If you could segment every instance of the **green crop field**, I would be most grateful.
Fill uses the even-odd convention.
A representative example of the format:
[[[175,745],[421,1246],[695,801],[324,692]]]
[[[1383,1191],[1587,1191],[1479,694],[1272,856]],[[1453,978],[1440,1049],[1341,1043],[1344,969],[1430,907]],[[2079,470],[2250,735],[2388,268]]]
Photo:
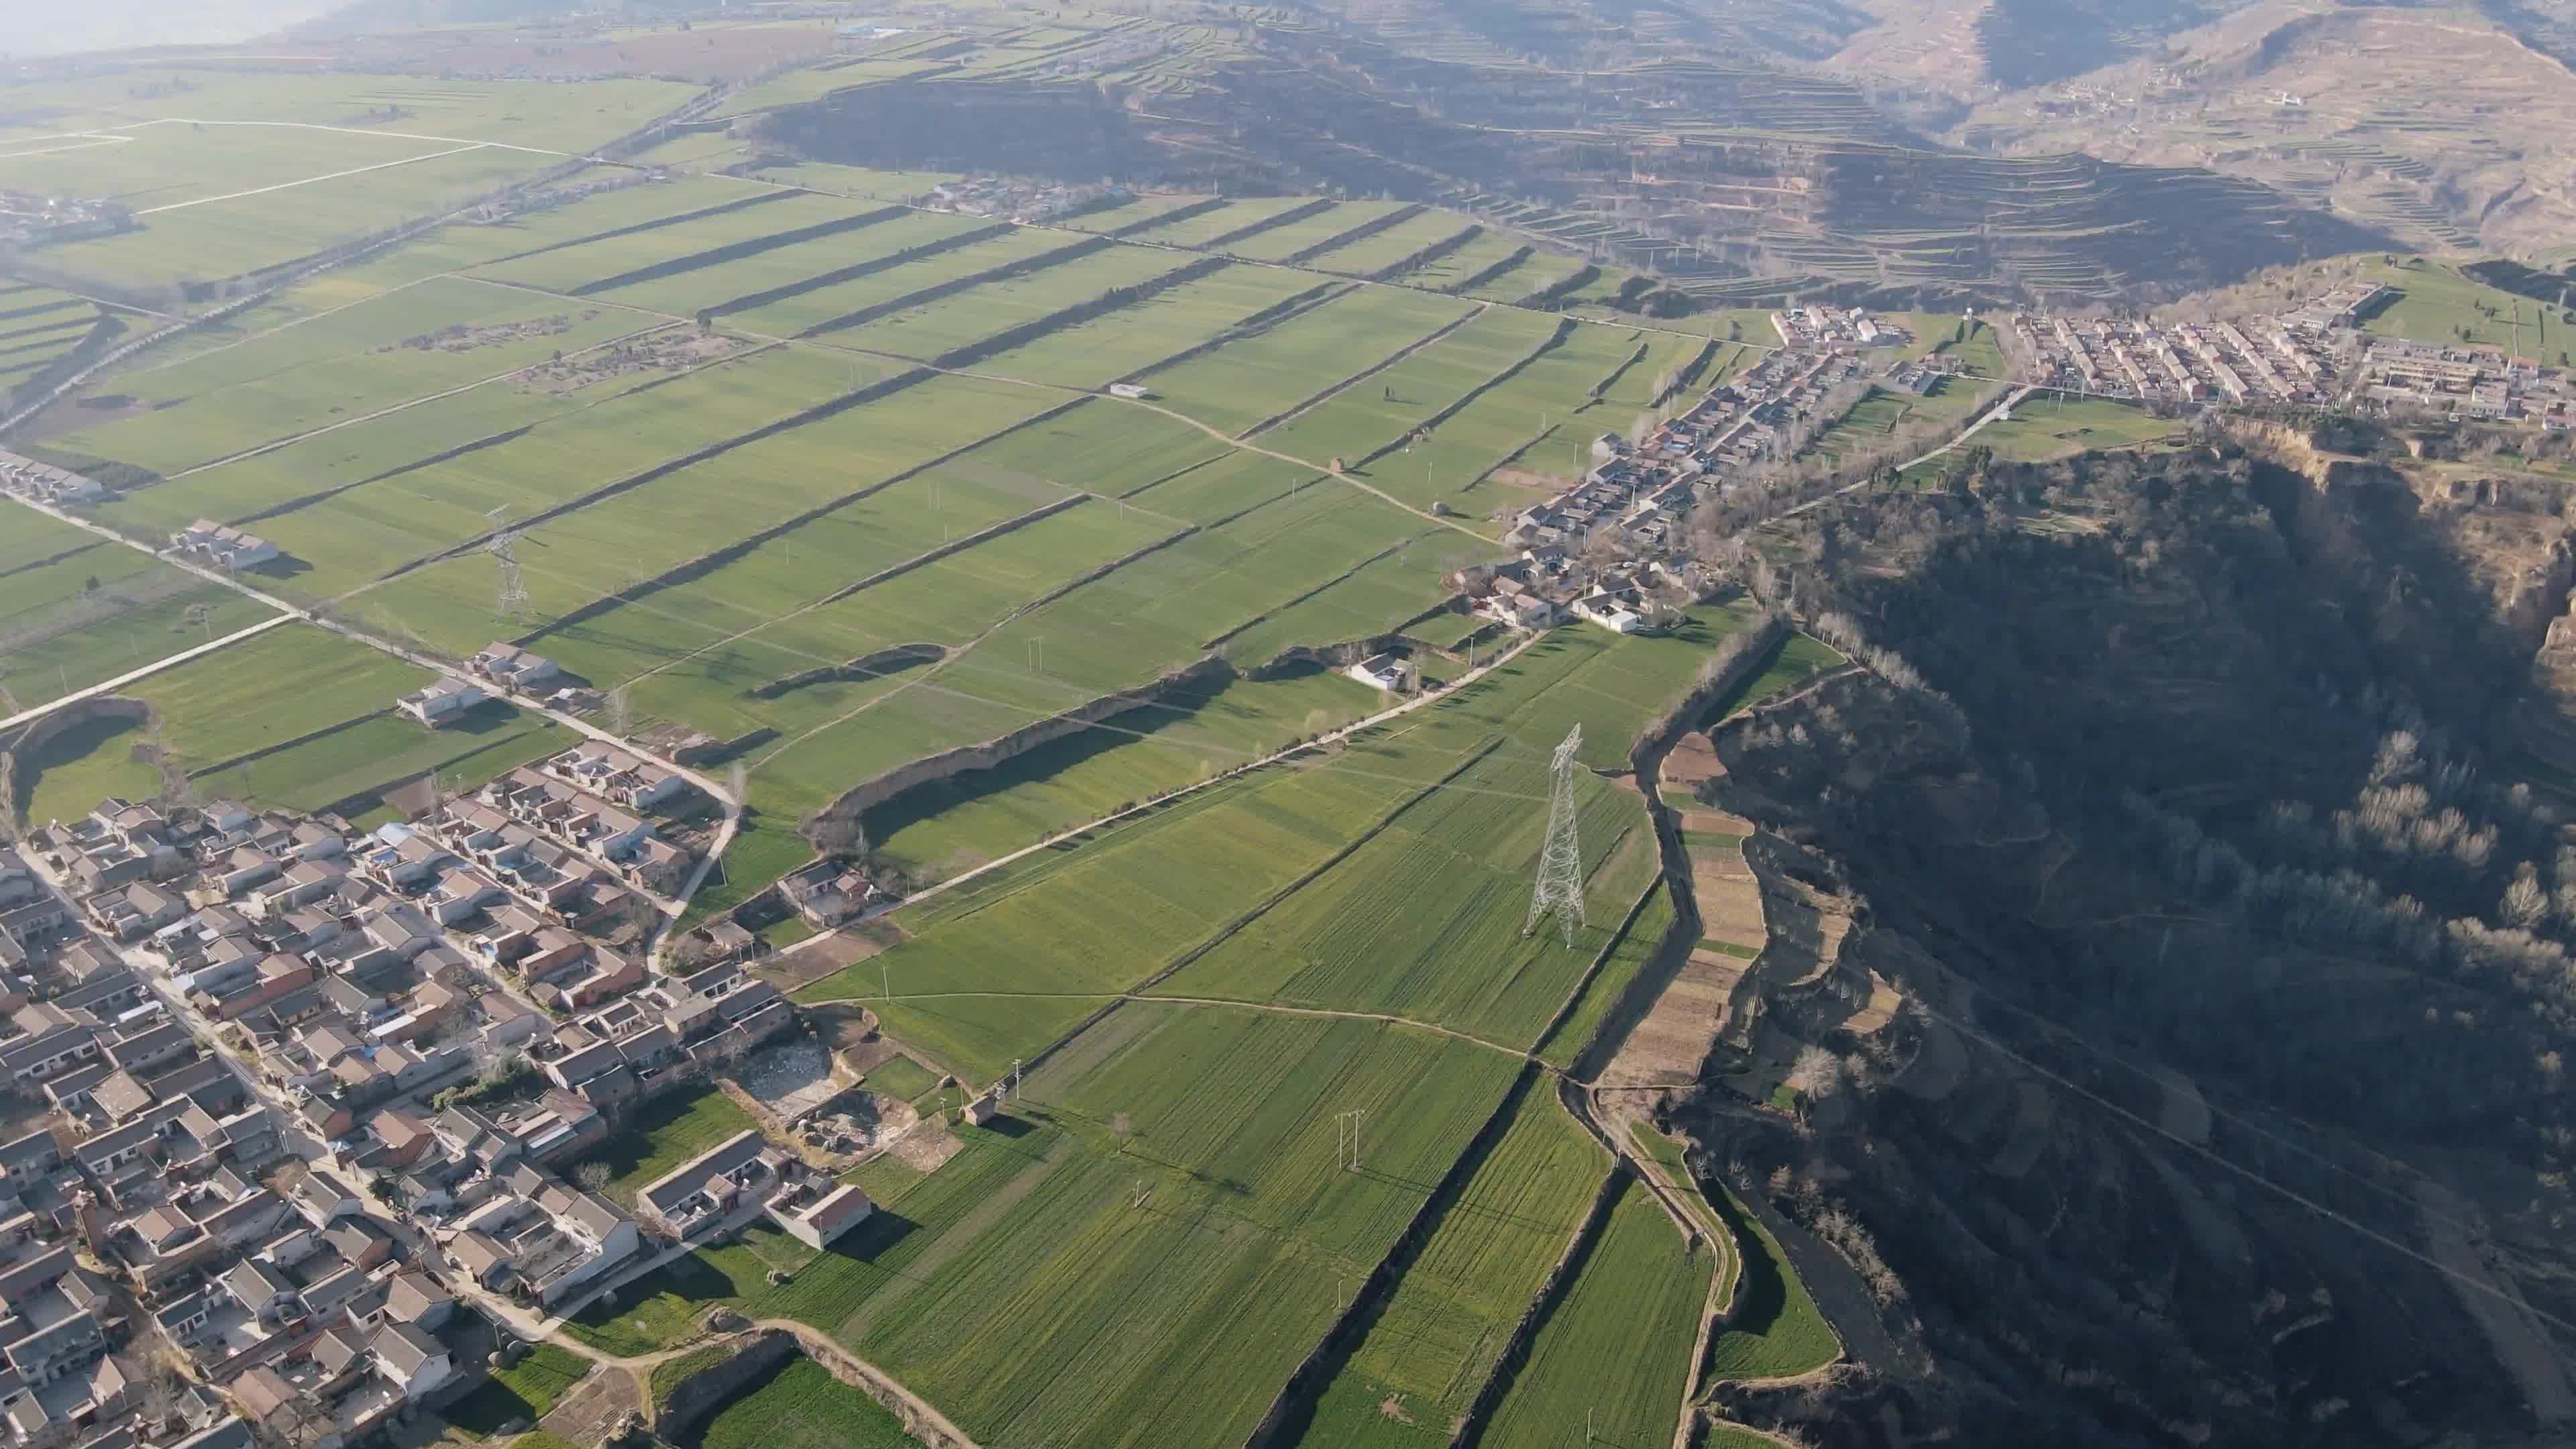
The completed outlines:
[[[1229,433],[1241,433],[1268,417],[1287,410],[1467,315],[1469,304],[1428,295],[1372,289],[1352,294],[1149,376],[1146,381],[1167,407]]]
[[[1203,246],[1227,234],[1268,223],[1285,214],[1311,204],[1316,197],[1275,197],[1237,201],[1206,213],[1175,219],[1131,233],[1136,239],[1158,245],[1188,247]]]
[[[1840,1343],[1773,1237],[1723,1189],[1709,1204],[1733,1234],[1740,1271],[1731,1301],[1710,1341],[1705,1371],[1710,1379],[1757,1380],[1796,1377],[1833,1362],[1841,1356]]]
[[[639,1190],[681,1164],[755,1125],[750,1115],[713,1084],[699,1088],[657,1096],[644,1103],[606,1140],[586,1155],[584,1161],[606,1164],[611,1175],[604,1194],[630,1209]]]
[[[2408,258],[2391,267],[2373,257],[2364,261],[2359,276],[2391,287],[2396,295],[2373,309],[2362,323],[2367,332],[2427,342],[2495,346],[2554,364],[2558,354],[2576,345],[2576,325],[2566,324],[2555,307],[2483,284],[2451,268],[2422,258]]]
[[[525,1356],[508,1368],[493,1369],[487,1382],[440,1412],[449,1423],[478,1438],[490,1436],[515,1420],[532,1426],[577,1382],[593,1369],[592,1360],[549,1343],[530,1344]]]
[[[904,1431],[902,1421],[859,1388],[843,1383],[810,1358],[791,1357],[725,1402],[684,1445],[686,1449],[898,1449],[918,1443]]]
[[[2186,425],[2119,402],[2090,398],[2067,399],[2052,395],[2036,395],[2014,407],[2012,420],[1983,427],[1971,442],[1991,449],[1995,457],[2006,461],[2041,462],[2094,450],[2134,446],[2182,437]]]
[[[124,331],[125,322],[84,298],[31,285],[0,281],[0,400],[21,389],[32,389],[47,373],[104,328],[111,333]]]
[[[272,611],[250,599],[53,519],[22,511],[11,520],[11,538],[0,550],[0,670],[0,714],[12,714],[139,669],[269,617]]]
[[[1480,1440],[1499,1449],[1553,1449],[1591,1434],[1599,1442],[1656,1446],[1669,1442],[1678,1426],[1691,1373],[1690,1350],[1706,1300],[1713,1263],[1706,1253],[1686,1250],[1679,1232],[1646,1188],[1631,1181],[1623,1185],[1605,1228],[1589,1247],[1572,1287],[1554,1304]]]
[[[1468,1410],[1549,1271],[1568,1248],[1610,1166],[1609,1155],[1564,1112],[1545,1078],[1526,1083],[1511,1111],[1507,1128],[1482,1159],[1471,1163],[1472,1175],[1388,1296],[1374,1311],[1359,1345],[1320,1396],[1300,1443],[1321,1449],[1368,1445],[1373,1449],[1433,1448],[1449,1442],[1451,1424]]]

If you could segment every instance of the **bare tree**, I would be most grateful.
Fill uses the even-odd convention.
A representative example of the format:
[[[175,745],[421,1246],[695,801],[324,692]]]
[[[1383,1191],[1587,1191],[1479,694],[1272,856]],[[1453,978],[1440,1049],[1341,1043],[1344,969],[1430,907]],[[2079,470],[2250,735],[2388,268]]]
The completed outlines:
[[[605,1163],[593,1161],[581,1164],[575,1171],[575,1182],[587,1192],[596,1193],[604,1191],[611,1181],[611,1172]]]

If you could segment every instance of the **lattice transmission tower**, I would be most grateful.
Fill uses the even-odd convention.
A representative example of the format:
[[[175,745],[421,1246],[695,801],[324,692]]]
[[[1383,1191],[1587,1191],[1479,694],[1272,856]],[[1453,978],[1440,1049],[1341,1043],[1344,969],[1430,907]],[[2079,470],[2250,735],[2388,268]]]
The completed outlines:
[[[484,547],[498,565],[498,581],[496,595],[496,618],[515,618],[529,601],[521,566],[515,555],[516,530],[506,529],[493,534]],[[486,514],[497,523],[507,504]]]
[[[1577,928],[1585,922],[1575,783],[1576,760],[1581,741],[1581,728],[1578,723],[1553,754],[1550,767],[1551,786],[1548,831],[1539,860],[1524,936],[1534,933],[1543,917],[1552,909],[1556,912],[1567,948],[1574,946]]]

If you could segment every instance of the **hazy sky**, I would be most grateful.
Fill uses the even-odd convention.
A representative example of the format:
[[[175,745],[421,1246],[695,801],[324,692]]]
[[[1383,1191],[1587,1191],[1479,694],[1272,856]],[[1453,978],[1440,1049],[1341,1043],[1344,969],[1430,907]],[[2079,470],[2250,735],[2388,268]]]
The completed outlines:
[[[336,9],[339,0],[0,0],[0,50],[15,55],[39,55],[150,44],[227,43],[241,40]]]

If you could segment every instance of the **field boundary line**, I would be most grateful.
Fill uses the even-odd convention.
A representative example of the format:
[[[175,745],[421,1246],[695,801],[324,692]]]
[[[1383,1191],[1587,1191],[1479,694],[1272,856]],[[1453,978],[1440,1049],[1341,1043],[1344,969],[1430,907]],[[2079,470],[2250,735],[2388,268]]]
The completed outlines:
[[[591,155],[508,142],[380,130],[320,123],[271,120],[158,117],[144,121],[131,123],[111,129],[129,131],[152,125],[185,124],[196,126],[242,126],[314,130],[367,136],[457,144],[460,148],[483,147],[575,159]]]
[[[1378,446],[1350,466],[1352,471],[1364,471],[1369,465],[1402,448],[1408,450],[1414,438],[1426,438],[1473,405],[1491,391],[1502,386],[1560,346],[1575,333],[1575,325],[1571,319],[1560,319],[1558,326],[1523,355],[1422,420],[1400,437]],[[1456,491],[1463,494],[1491,471],[1490,466]],[[1638,350],[1642,353],[1646,346],[1641,343]],[[1597,393],[1589,400],[1597,403]]]
[[[485,143],[477,142],[389,161],[226,194],[200,198],[137,211],[131,214],[142,217],[208,204],[246,198],[328,181],[412,164],[418,162],[485,148]]]
[[[451,274],[437,274],[411,280],[369,295],[284,322],[275,327],[248,334],[214,348],[168,359],[123,375],[128,378],[144,376],[221,353],[395,294]]]
[[[1162,967],[1026,1058],[1025,1068],[1037,1068],[1132,997],[1151,990],[1217,948],[1355,853],[1448,781],[1457,777],[1497,749],[1503,740],[1498,736],[1487,739],[1451,770],[1404,798],[1363,831]]]
[[[1078,493],[1001,520],[975,532],[898,561],[809,603],[688,651],[625,680],[615,687],[623,688],[754,635],[773,625],[810,614],[852,595],[1088,501],[1097,495]],[[567,625],[641,602],[637,595],[662,592],[661,580],[718,555],[708,555],[575,609],[514,642],[528,645]],[[895,485],[899,478],[876,485],[812,516],[820,518],[848,501],[857,501]],[[744,543],[754,546],[814,519],[805,518]],[[724,568],[732,559],[714,566]],[[727,545],[728,553],[740,545]]]
[[[551,359],[529,364],[437,392],[284,437],[183,469],[165,476],[164,481],[173,481],[212,469],[260,456],[339,429],[371,422],[402,411],[491,385],[554,364]],[[565,356],[577,356],[667,329],[673,323],[661,323],[597,343]]]
[[[281,612],[237,631],[176,653],[156,662],[73,692],[0,720],[0,731],[5,731],[52,714],[64,708],[107,694],[134,682],[212,653],[232,644],[294,621],[294,615]]]
[[[1541,636],[1527,635],[1483,665],[1468,672],[1447,690],[1421,695],[1325,735],[1260,756],[1207,779],[1190,784],[1168,794],[1058,832],[988,862],[909,894],[893,910],[923,903],[978,879],[1097,831],[1113,827],[1132,818],[1161,810],[1176,802],[1233,781],[1297,755],[1336,744],[1356,734],[1455,695],[1457,690],[1511,661]],[[783,948],[777,955],[790,954],[842,933],[835,929]]]
[[[1232,437],[1237,441],[1245,441],[1283,425],[1409,357],[1412,353],[1446,338],[1490,309],[1490,304],[1480,302],[1458,317],[1390,353],[1358,371],[1328,385],[1312,395],[1282,411],[1260,420]]]

